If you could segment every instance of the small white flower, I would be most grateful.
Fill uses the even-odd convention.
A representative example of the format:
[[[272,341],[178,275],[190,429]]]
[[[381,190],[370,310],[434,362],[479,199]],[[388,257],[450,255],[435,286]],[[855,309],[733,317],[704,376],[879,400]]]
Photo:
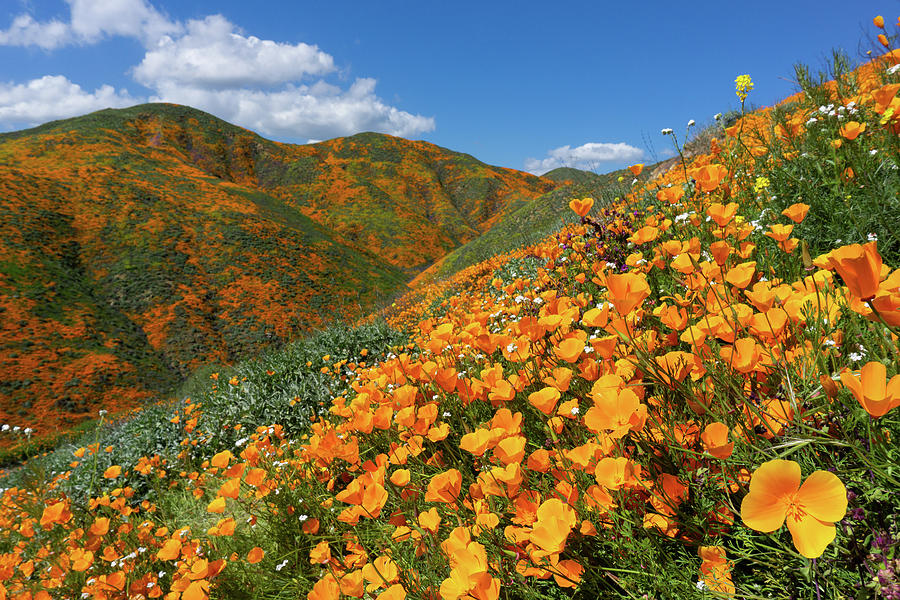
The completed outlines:
[[[879,240],[877,234],[873,233],[869,233],[868,235],[867,233],[867,240],[870,242]]]
[[[695,120],[692,119],[688,121],[687,127],[692,127],[696,125],[696,124]]]
[[[298,520],[301,522],[303,522],[307,520],[308,519],[308,515],[303,514],[298,516]]]
[[[859,362],[863,359],[863,355],[854,352],[849,354],[848,357],[852,362]]]
[[[571,414],[574,415],[575,415],[579,414],[580,410],[578,406],[574,406],[571,410]]]
[[[897,64],[887,69],[887,73],[889,74],[893,74],[900,70],[900,64]]]
[[[276,571],[278,571],[282,570],[288,563],[289,561],[290,560],[286,559],[274,567]]]
[[[869,152],[869,154],[873,156],[877,154],[878,150],[876,149],[871,149]]]
[[[661,130],[661,134],[664,135],[669,135],[673,133],[673,130],[670,128],[665,128]]]
[[[718,113],[714,115],[714,119],[717,121],[721,120],[722,118],[722,113]]]

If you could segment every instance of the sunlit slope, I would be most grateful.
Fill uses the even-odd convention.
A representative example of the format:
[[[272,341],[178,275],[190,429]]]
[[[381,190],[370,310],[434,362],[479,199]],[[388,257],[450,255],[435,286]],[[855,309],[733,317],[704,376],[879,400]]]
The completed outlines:
[[[106,409],[133,406],[139,399],[167,392],[197,366],[254,355],[261,349],[323,325],[336,317],[351,318],[393,292],[415,271],[484,230],[510,200],[537,196],[555,184],[530,175],[484,165],[471,157],[422,143],[370,133],[309,146],[282,145],[188,107],[159,104],[100,112],[0,136],[0,304],[4,313],[0,344],[0,422],[32,426],[41,434]]]
[[[418,285],[450,275],[495,255],[535,243],[574,219],[567,203],[574,197],[590,196],[596,199],[599,205],[605,206],[628,193],[634,177],[627,169],[617,170],[602,175],[573,168],[559,168],[542,175],[544,179],[556,181],[560,186],[532,201],[510,203],[490,229],[480,236],[453,250],[416,277],[411,284]],[[652,165],[646,172],[651,172],[656,165]]]

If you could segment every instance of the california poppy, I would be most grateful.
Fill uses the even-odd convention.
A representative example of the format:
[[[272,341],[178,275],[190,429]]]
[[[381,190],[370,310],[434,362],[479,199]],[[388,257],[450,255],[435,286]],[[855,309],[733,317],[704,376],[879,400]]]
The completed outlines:
[[[847,509],[847,494],[845,486],[835,474],[825,471],[814,471],[801,486],[801,469],[799,464],[793,461],[775,459],[762,464],[751,476],[749,493],[743,500],[741,506],[741,516],[745,524],[752,529],[766,533],[774,532],[786,522],[795,546],[802,555],[808,558],[818,558],[837,535],[834,523],[843,519]]]
[[[858,378],[846,368],[840,375],[841,381],[850,391],[864,409],[873,417],[880,417],[900,405],[900,375],[895,375],[887,382],[886,368],[881,362],[872,361],[864,365]]]
[[[450,503],[454,502],[460,491],[462,480],[462,475],[457,469],[451,469],[447,471],[436,475],[429,481],[425,497],[425,502],[437,502]]]
[[[570,201],[569,206],[578,216],[585,217],[590,211],[594,203],[594,198],[584,198],[582,199],[574,199]]]
[[[609,300],[614,306],[620,315],[626,315],[642,303],[645,298],[650,295],[650,288],[643,274],[627,273],[607,276],[607,284],[609,292]]]
[[[878,291],[882,264],[882,259],[877,250],[877,242],[871,242],[865,245],[854,244],[843,246],[832,251],[828,256],[828,265],[839,273],[852,296],[865,300],[873,298]]]
[[[854,121],[849,121],[840,128],[840,133],[846,140],[855,140],[860,134],[864,132],[867,124]]]
[[[720,422],[715,422],[708,425],[701,436],[704,448],[708,453],[717,458],[724,459],[729,457],[732,453],[734,446],[734,442],[729,442],[728,437],[729,430],[727,426]]]
[[[796,223],[802,222],[810,209],[810,205],[802,203],[794,203],[780,213],[787,217]]]

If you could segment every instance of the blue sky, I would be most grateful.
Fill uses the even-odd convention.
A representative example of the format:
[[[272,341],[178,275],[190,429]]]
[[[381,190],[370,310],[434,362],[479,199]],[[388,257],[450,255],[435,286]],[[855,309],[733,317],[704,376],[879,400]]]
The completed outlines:
[[[841,48],[860,61],[876,35],[870,19],[881,13],[894,33],[900,0],[840,1],[755,0],[739,13],[734,2],[645,2],[411,1],[350,2],[146,0],[3,0],[0,19],[0,132],[102,109],[160,100],[192,105],[277,140],[301,143],[372,130],[428,141],[472,155],[490,164],[539,172],[561,165],[604,171],[667,156],[672,141],[659,135],[663,127],[683,132],[688,121],[710,122],[713,114],[738,107],[733,78],[747,72],[756,84],[748,101],[767,106],[797,90],[792,80],[794,63],[823,67],[833,48]]]

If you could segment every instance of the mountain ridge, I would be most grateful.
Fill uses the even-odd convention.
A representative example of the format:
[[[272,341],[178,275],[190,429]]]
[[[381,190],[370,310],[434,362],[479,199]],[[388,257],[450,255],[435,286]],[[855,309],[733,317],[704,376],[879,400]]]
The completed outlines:
[[[26,423],[44,433],[91,417],[100,407],[114,412],[169,393],[194,369],[204,364],[232,362],[311,331],[336,318],[351,319],[403,287],[406,280],[441,256],[486,231],[510,203],[529,202],[559,184],[529,174],[483,164],[474,157],[429,144],[369,132],[303,146],[275,142],[201,111],[180,105],[156,104],[101,111],[0,135],[0,213],[4,236],[0,246],[0,310],[4,315],[0,342],[0,423]]]

